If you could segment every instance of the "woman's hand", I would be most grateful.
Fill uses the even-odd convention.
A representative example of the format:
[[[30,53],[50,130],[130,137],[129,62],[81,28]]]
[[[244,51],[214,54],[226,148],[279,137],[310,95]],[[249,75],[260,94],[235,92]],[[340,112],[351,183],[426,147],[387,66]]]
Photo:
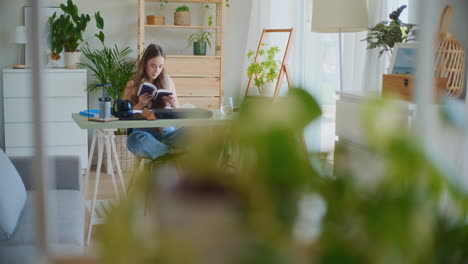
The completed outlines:
[[[162,99],[166,104],[167,105],[168,105],[173,108],[176,108],[175,100],[172,95],[168,95],[170,96],[163,96]]]
[[[142,108],[143,108],[149,104],[149,103],[152,99],[152,95],[147,93],[146,93],[139,95],[138,103],[141,107]]]

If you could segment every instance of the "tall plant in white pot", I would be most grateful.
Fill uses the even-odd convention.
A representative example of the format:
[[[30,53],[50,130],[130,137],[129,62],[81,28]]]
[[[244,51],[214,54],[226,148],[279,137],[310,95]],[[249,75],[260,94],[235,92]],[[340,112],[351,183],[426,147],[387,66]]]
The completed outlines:
[[[84,41],[83,34],[91,20],[91,16],[87,14],[78,14],[78,7],[74,4],[72,0],[68,0],[66,5],[61,3],[60,7],[64,13],[57,17],[55,12],[49,21],[50,28],[59,29],[51,32],[52,36],[61,40],[65,51],[65,67],[74,69],[78,67],[80,52],[78,48]],[[96,22],[96,27],[102,30],[104,26],[104,21],[98,10],[93,16]],[[99,33],[94,35],[102,42],[104,42],[104,33],[100,30]]]
[[[265,50],[266,46],[263,42],[258,53],[258,59],[255,55],[255,52],[251,50],[248,52],[247,56],[251,61],[251,63],[247,69],[247,74],[250,79],[254,75],[254,81],[256,87],[257,85],[262,96],[268,97],[272,97],[275,91],[276,83],[280,69],[281,62],[274,57],[280,52],[280,48],[277,46],[273,46]]]

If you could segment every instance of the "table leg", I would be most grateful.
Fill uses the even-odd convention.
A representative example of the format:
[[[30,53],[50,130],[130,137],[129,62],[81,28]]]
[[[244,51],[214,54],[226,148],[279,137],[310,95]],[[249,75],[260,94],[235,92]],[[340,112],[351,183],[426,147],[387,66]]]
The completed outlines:
[[[90,170],[93,158],[96,141],[97,134],[95,129],[93,132],[93,135],[91,147],[89,153],[88,166],[86,170],[83,186],[83,193],[85,197],[87,190],[88,187]]]
[[[104,133],[105,145],[107,161],[107,165],[109,166],[108,172],[109,171],[112,178],[113,186],[114,190],[117,200],[120,200],[120,196],[118,191],[116,179],[114,172],[112,161],[111,143],[112,137],[111,133],[113,133],[113,131],[111,131],[105,130]]]
[[[117,169],[117,172],[119,176],[122,189],[124,197],[126,196],[126,189],[120,164],[120,160],[117,153],[115,141],[115,135],[112,135],[111,140],[111,146],[114,157],[115,164]]]
[[[100,174],[102,163],[103,151],[103,147],[104,141],[100,139],[98,139],[98,160],[96,174],[95,184],[94,189],[93,198],[90,211],[89,212],[89,221],[87,237],[87,245],[89,245],[91,237],[92,228],[94,223],[93,220],[95,212],[96,201],[97,197],[98,190],[99,188]],[[102,135],[98,135],[99,138]]]

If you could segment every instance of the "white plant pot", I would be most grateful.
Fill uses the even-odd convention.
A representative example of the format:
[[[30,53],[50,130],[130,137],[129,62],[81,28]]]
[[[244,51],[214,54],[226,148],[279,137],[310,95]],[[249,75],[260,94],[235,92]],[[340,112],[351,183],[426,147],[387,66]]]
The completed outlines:
[[[76,52],[65,52],[64,55],[65,63],[65,67],[69,69],[74,69],[78,68],[78,65],[80,61],[80,57],[81,53],[78,51],[74,51]]]
[[[262,96],[267,97],[273,97],[274,95],[276,84],[277,83],[272,82],[271,83],[267,83],[263,84],[261,88],[262,94]]]
[[[47,67],[56,68],[62,68],[64,67],[63,62],[63,60],[54,60],[49,58],[49,60],[47,66]]]

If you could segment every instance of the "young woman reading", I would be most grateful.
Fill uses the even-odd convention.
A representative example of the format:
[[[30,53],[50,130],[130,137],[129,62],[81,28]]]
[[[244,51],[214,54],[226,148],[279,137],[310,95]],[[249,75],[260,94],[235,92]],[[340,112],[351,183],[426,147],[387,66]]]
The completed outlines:
[[[164,67],[166,61],[166,57],[160,46],[152,44],[147,47],[138,63],[136,76],[128,82],[124,92],[123,99],[130,100],[134,110],[140,110],[144,108],[177,108],[179,105],[174,84],[170,77],[166,73]],[[172,152],[179,152],[173,148],[180,146],[183,128],[165,127],[163,128],[136,128],[132,130],[127,139],[127,146],[130,151],[136,155],[141,157],[154,159]],[[163,89],[172,91],[173,95],[161,97],[161,100],[154,100],[151,94],[145,93],[138,95],[139,88],[143,82],[151,83],[159,89]]]

